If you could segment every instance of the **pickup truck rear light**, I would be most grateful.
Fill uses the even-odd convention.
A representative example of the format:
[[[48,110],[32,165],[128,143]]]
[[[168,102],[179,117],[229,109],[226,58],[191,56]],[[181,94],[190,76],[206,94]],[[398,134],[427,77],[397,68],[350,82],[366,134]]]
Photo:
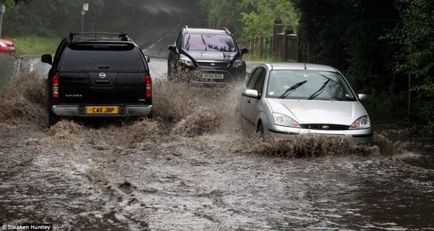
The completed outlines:
[[[149,74],[145,76],[145,92],[146,98],[152,98],[152,79],[150,75],[151,74]]]
[[[53,98],[58,98],[59,96],[59,75],[56,73],[53,77],[52,84],[52,88]]]

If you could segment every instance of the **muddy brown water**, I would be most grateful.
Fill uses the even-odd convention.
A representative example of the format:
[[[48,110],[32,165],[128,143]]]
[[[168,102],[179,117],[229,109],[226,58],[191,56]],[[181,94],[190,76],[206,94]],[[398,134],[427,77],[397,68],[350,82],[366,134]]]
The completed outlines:
[[[0,111],[0,224],[41,223],[54,224],[56,230],[313,230],[434,230],[434,151],[432,139],[415,139],[402,129],[385,126],[377,132],[377,148],[357,149],[340,142],[309,142],[298,144],[308,154],[312,143],[320,147],[313,157],[293,157],[291,146],[279,143],[263,144],[252,138],[246,138],[238,126],[236,114],[236,99],[239,93],[236,87],[228,92],[213,92],[159,83],[155,104],[158,116],[152,121],[63,121],[50,130],[45,125],[44,81],[27,74],[16,88],[6,87],[1,90]],[[173,42],[177,29],[186,24],[194,26],[200,22],[191,12],[191,4],[182,4],[173,11],[167,1],[148,1],[139,8],[151,13],[151,20],[141,20],[147,25],[139,25],[136,32],[130,33],[148,55],[167,57],[167,45]],[[49,67],[33,59],[23,64],[23,69],[45,76]],[[151,64],[152,75],[158,79],[164,76],[167,62],[153,58]],[[0,85],[6,82],[10,74],[0,74]],[[1,66],[0,73],[6,69]]]
[[[156,83],[156,116],[154,120],[120,122],[116,121],[63,121],[48,130],[44,124],[44,101],[33,100],[44,90],[28,75],[19,92],[11,91],[2,94],[0,130],[0,223],[13,224],[34,222],[54,224],[57,230],[290,230],[434,230],[434,176],[431,140],[410,143],[389,141],[397,130],[381,130],[376,138],[379,146],[365,149],[351,147],[341,142],[306,141],[306,151],[313,142],[323,151],[313,157],[296,157],[288,154],[291,147],[279,144],[262,144],[254,138],[247,138],[237,125],[236,115],[236,99],[239,93],[239,86],[232,89],[194,89],[181,84]],[[21,113],[17,116],[10,115],[11,102],[19,102]],[[226,90],[225,96],[216,101],[214,95],[220,95]]]

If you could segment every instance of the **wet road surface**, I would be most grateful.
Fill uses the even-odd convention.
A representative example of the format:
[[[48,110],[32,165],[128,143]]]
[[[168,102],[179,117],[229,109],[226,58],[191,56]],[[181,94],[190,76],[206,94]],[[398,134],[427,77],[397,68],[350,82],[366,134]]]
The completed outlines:
[[[434,226],[434,171],[432,163],[432,146],[429,142],[417,143],[424,148],[407,151],[400,148],[412,147],[407,143],[395,144],[377,135],[377,146],[365,149],[349,148],[343,143],[313,143],[301,144],[302,149],[309,150],[315,144],[321,156],[297,158],[283,155],[291,150],[275,144],[267,146],[255,139],[247,138],[237,124],[236,105],[227,102],[236,102],[240,87],[232,89],[196,89],[158,81],[155,86],[157,117],[151,121],[135,121],[124,123],[113,121],[63,121],[50,129],[44,126],[45,116],[43,102],[29,100],[41,92],[40,77],[26,76],[22,83],[21,97],[6,95],[0,109],[4,111],[10,98],[23,111],[15,117],[1,117],[0,128],[0,219],[2,223],[15,224],[32,222],[54,224],[58,230],[94,229],[99,230],[236,230],[310,230],[314,229],[379,230],[432,230]],[[393,137],[394,130],[382,130],[382,134]],[[177,102],[186,98],[192,101],[177,107]],[[222,95],[222,91],[228,91],[223,98],[202,96]],[[176,101],[167,107],[161,102]]]
[[[12,224],[27,223],[52,223],[59,230],[310,230],[434,230],[434,146],[431,138],[409,142],[410,134],[399,129],[383,128],[377,132],[377,146],[361,151],[356,148],[349,148],[342,143],[318,144],[320,148],[337,150],[334,152],[326,151],[318,157],[305,157],[299,158],[266,154],[275,152],[284,153],[290,151],[275,144],[268,146],[255,139],[246,137],[237,124],[236,102],[242,88],[238,86],[226,90],[196,89],[156,81],[155,90],[157,117],[151,121],[134,121],[126,123],[114,121],[63,121],[49,130],[45,125],[44,103],[37,96],[43,95],[43,77],[48,67],[30,58],[23,65],[23,73],[34,71],[21,82],[22,88],[4,93],[0,107],[0,223]],[[155,57],[164,57],[169,41],[175,40],[171,32],[181,24],[189,24],[195,17],[187,16],[188,9],[177,7],[173,11],[167,10],[168,1],[150,1],[152,6],[145,9],[154,12],[154,19],[147,24],[152,32],[147,35],[138,30],[134,36],[143,49],[153,55],[151,66],[153,78],[164,80],[167,66],[166,61]],[[312,145],[308,143],[303,147],[307,149]],[[402,141],[394,143],[387,139]]]
[[[0,191],[0,221],[15,224],[29,222],[53,223],[60,229],[94,228],[120,230],[142,230],[148,228],[155,230],[234,230],[239,228],[246,230],[310,230],[314,229],[383,230],[433,229],[434,171],[415,165],[422,156],[408,151],[398,155],[371,154],[366,156],[349,153],[337,156],[326,156],[315,158],[291,158],[267,156],[261,153],[245,153],[241,151],[248,146],[239,146],[243,137],[235,131],[218,132],[192,137],[186,137],[157,133],[153,123],[148,121],[129,125],[113,124],[101,127],[94,127],[88,124],[81,125],[71,122],[62,122],[50,130],[34,127],[14,127],[2,135],[0,158],[0,176],[2,180]]]

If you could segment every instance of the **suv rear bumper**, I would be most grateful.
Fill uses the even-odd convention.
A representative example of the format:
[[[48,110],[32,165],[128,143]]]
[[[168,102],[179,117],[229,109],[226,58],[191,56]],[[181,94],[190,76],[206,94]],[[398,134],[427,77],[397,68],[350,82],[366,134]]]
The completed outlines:
[[[148,116],[152,111],[152,105],[128,105],[120,106],[120,113],[113,115],[90,115],[85,113],[85,106],[75,105],[54,105],[50,108],[54,114],[58,116],[71,117],[135,117]]]

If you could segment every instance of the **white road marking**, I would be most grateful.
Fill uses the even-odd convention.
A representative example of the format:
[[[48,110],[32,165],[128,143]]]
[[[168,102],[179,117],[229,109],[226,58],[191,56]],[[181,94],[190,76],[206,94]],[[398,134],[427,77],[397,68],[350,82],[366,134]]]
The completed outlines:
[[[146,50],[150,49],[154,47],[165,38],[166,38],[167,35],[165,35],[162,37],[156,42],[150,46],[144,49],[142,50],[144,51],[148,51]]]
[[[178,29],[181,25],[179,23],[177,26],[173,28],[173,30],[163,35],[161,38],[151,45],[144,49],[143,50],[144,52],[148,50],[153,48],[154,47],[164,39],[168,37],[167,36],[173,32],[173,31],[177,31]]]

